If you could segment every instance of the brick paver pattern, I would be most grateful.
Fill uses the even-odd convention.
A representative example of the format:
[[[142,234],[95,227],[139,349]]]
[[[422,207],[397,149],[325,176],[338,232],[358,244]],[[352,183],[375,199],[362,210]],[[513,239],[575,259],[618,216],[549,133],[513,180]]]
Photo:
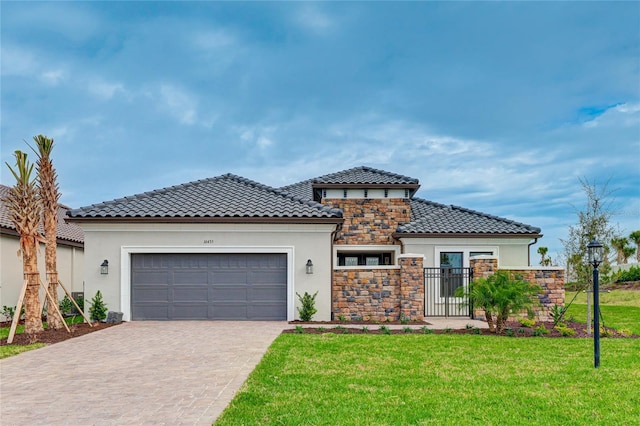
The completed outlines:
[[[168,321],[164,322],[130,322],[53,345],[0,360],[0,423],[4,426],[21,425],[211,425],[228,404],[273,341],[288,324],[284,322],[264,322]]]

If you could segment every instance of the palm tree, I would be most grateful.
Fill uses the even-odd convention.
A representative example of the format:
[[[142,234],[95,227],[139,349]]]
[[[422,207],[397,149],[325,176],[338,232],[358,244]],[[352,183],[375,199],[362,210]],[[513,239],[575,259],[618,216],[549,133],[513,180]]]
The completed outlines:
[[[546,259],[546,255],[548,251],[548,248],[543,246],[542,246],[537,249],[537,253],[541,255],[541,258],[540,265],[545,266],[547,263]]]
[[[628,239],[624,237],[616,237],[611,239],[611,245],[616,249],[617,253],[617,264],[620,265],[624,263],[624,250],[626,246],[627,248],[628,243]]]
[[[54,140],[42,135],[38,135],[33,138],[39,151],[35,152],[38,156],[37,167],[39,186],[39,194],[42,207],[44,231],[46,243],[45,250],[46,273],[48,284],[48,290],[52,297],[51,303],[58,303],[58,295],[57,290],[58,284],[57,261],[57,232],[59,200],[60,196],[56,173],[51,158],[51,153],[54,144]],[[49,328],[58,329],[63,328],[62,319],[57,315],[53,309],[47,309],[47,323]]]
[[[20,236],[20,249],[18,253],[22,255],[24,276],[27,283],[24,300],[25,312],[25,334],[31,334],[37,333],[43,330],[39,299],[39,274],[37,262],[37,251],[41,238],[39,232],[39,226],[41,222],[41,209],[35,180],[31,178],[33,166],[27,159],[27,154],[20,151],[15,151],[16,165],[16,171],[6,162],[8,168],[16,179],[16,183],[5,200],[8,207],[9,216]]]
[[[622,253],[623,259],[623,263],[626,264],[628,263],[628,259],[635,253],[636,250],[637,249],[631,246],[625,246],[623,249]]]
[[[640,262],[640,230],[637,230],[632,232],[629,236],[629,237],[636,245],[636,258],[639,264]]]

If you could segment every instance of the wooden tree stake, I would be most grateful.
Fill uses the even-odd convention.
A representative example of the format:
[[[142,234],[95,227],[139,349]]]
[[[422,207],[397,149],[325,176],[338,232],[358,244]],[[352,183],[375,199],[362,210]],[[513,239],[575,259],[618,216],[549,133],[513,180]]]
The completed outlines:
[[[44,290],[47,296],[47,300],[49,301],[49,309],[50,309],[52,305],[55,311],[62,321],[63,324],[66,330],[70,333],[70,330],[66,323],[62,314],[59,309],[57,301],[54,301],[52,294],[47,290],[49,289],[45,285],[42,280],[39,280],[40,284]]]
[[[75,306],[78,311],[89,325],[91,327],[93,326],[90,320],[88,319],[83,311],[76,302],[70,293],[60,280],[58,280],[58,284],[62,287],[66,294]]]
[[[7,340],[7,344],[11,344],[13,341],[19,319],[21,315],[22,305],[23,307],[23,301],[28,283],[28,282],[25,278],[23,286],[20,293],[15,312],[13,317],[9,335]]]

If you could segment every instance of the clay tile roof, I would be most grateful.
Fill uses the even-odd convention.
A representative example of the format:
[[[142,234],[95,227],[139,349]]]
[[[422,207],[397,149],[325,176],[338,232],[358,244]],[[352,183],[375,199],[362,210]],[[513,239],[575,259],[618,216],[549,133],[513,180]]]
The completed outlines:
[[[519,234],[530,236],[540,236],[541,229],[536,227],[503,218],[451,205],[445,205],[436,203],[418,198],[413,198],[411,202],[411,222],[400,225],[397,229],[397,233],[410,235],[411,234],[506,234],[510,235]]]
[[[314,199],[313,188],[325,185],[349,185],[347,186],[360,185],[364,186],[371,185],[377,185],[410,187],[415,190],[419,185],[418,179],[413,178],[377,169],[363,166],[353,168],[309,179],[279,188],[283,191],[295,197],[306,199]]]
[[[61,204],[59,205],[58,214],[57,237],[61,242],[67,241],[75,243],[84,244],[84,232],[78,225],[67,222],[68,217],[67,217],[66,213],[69,207]],[[4,200],[9,194],[11,187],[3,185],[0,185],[0,229],[16,232],[15,227],[10,219],[8,209],[5,204]],[[41,225],[40,231],[42,235],[44,232]]]
[[[260,183],[232,174],[226,174],[221,176],[192,182],[135,195],[72,210],[68,214],[73,218],[225,218],[342,218],[342,211],[305,199],[301,199]]]

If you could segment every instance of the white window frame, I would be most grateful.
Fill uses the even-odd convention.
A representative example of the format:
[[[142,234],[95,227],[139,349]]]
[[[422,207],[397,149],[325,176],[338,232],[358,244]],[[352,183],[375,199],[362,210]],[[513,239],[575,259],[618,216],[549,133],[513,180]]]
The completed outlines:
[[[470,252],[486,252],[490,251],[493,252],[493,257],[497,258],[499,263],[499,246],[436,246],[434,249],[434,263],[436,267],[440,267],[440,256],[442,252],[463,252],[463,267],[470,267]]]

